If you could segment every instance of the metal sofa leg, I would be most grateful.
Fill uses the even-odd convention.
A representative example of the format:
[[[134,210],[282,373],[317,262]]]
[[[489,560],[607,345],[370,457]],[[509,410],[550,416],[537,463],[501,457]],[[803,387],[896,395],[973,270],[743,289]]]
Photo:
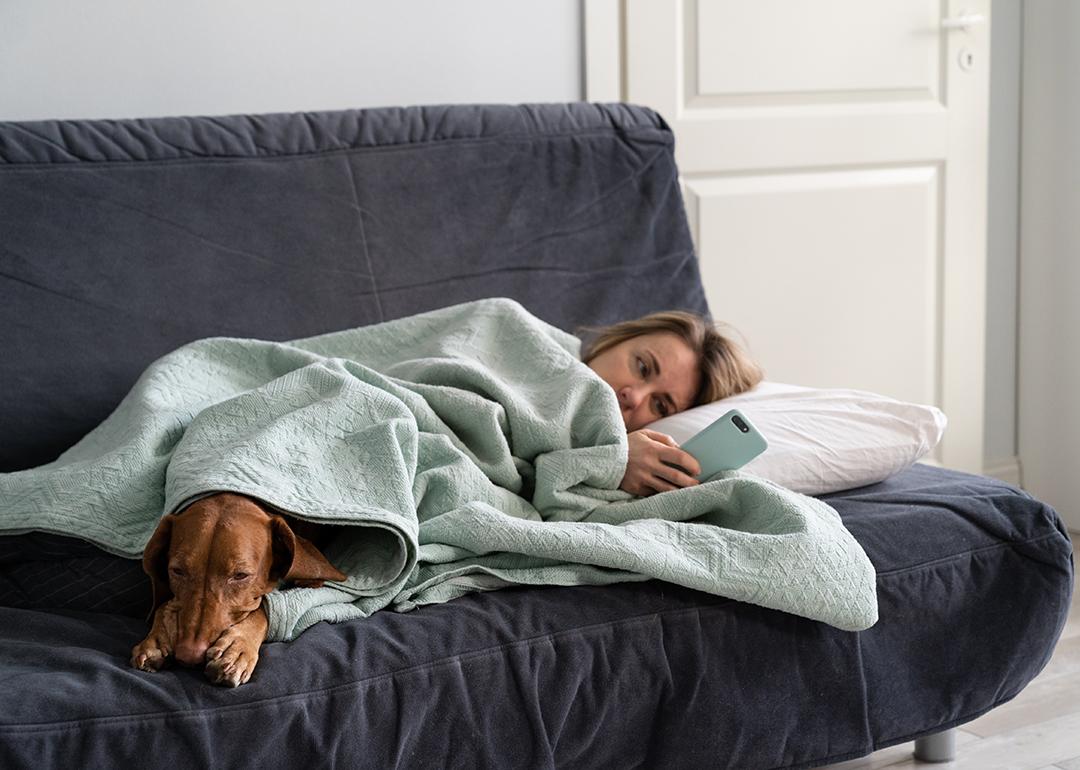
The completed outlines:
[[[956,728],[951,728],[942,732],[916,739],[914,754],[916,759],[926,762],[946,762],[954,760],[956,756]]]

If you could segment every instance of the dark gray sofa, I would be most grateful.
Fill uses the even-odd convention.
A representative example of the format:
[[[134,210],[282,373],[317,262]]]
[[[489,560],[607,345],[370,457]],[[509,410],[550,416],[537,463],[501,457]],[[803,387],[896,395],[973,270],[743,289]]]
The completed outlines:
[[[1014,696],[1044,667],[1064,623],[1073,583],[1072,546],[1055,511],[1021,491],[993,479],[918,465],[880,484],[827,496],[878,570],[880,621],[860,633],[654,581],[602,587],[504,589],[400,614],[381,612],[366,620],[314,627],[292,642],[267,645],[252,683],[233,691],[213,688],[193,669],[147,674],[128,667],[129,648],[145,634],[150,588],[138,565],[71,539],[40,532],[0,538],[0,767],[146,766],[193,767],[807,767],[845,759],[962,724]],[[670,307],[707,311],[678,186],[670,132],[657,114],[630,105],[572,105],[463,106],[210,118],[0,124],[0,469],[11,473],[50,461],[105,417],[152,359],[188,341],[214,335],[288,339],[385,320],[485,296],[508,296],[567,331]]]

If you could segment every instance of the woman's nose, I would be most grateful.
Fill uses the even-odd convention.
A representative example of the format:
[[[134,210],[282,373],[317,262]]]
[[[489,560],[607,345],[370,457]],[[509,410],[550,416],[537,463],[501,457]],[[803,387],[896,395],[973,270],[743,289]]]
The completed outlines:
[[[619,397],[621,408],[632,410],[636,409],[642,398],[643,394],[631,386],[623,387],[619,392]]]

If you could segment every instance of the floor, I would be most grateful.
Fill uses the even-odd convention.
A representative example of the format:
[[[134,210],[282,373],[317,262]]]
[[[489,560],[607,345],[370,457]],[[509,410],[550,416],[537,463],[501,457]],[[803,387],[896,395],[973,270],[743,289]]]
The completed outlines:
[[[1075,590],[1066,627],[1046,668],[1013,700],[958,728],[957,737],[957,759],[953,762],[933,764],[916,761],[913,756],[913,742],[888,748],[859,759],[826,766],[830,770],[903,770],[910,768],[952,770],[1080,770],[1080,590]],[[1074,542],[1080,541],[1080,536],[1073,535]]]

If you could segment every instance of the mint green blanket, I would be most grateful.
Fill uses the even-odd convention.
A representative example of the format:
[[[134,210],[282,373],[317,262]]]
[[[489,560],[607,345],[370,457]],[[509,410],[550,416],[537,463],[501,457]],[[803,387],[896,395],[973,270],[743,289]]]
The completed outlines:
[[[730,473],[698,486],[637,499],[618,489],[627,461],[627,439],[614,391],[579,360],[579,340],[539,320],[511,300],[490,298],[385,323],[287,343],[217,337],[191,343],[153,363],[110,417],[52,464],[0,476],[0,534],[39,530],[77,536],[119,555],[138,558],[161,516],[201,495],[221,489],[244,493],[310,521],[348,525],[324,553],[350,577],[346,582],[274,592],[267,598],[271,640],[289,640],[319,620],[336,621],[365,616],[387,606],[399,611],[513,584],[575,585],[658,579],[812,618],[848,630],[866,629],[877,620],[875,573],[865,554],[830,506],[745,474]]]

